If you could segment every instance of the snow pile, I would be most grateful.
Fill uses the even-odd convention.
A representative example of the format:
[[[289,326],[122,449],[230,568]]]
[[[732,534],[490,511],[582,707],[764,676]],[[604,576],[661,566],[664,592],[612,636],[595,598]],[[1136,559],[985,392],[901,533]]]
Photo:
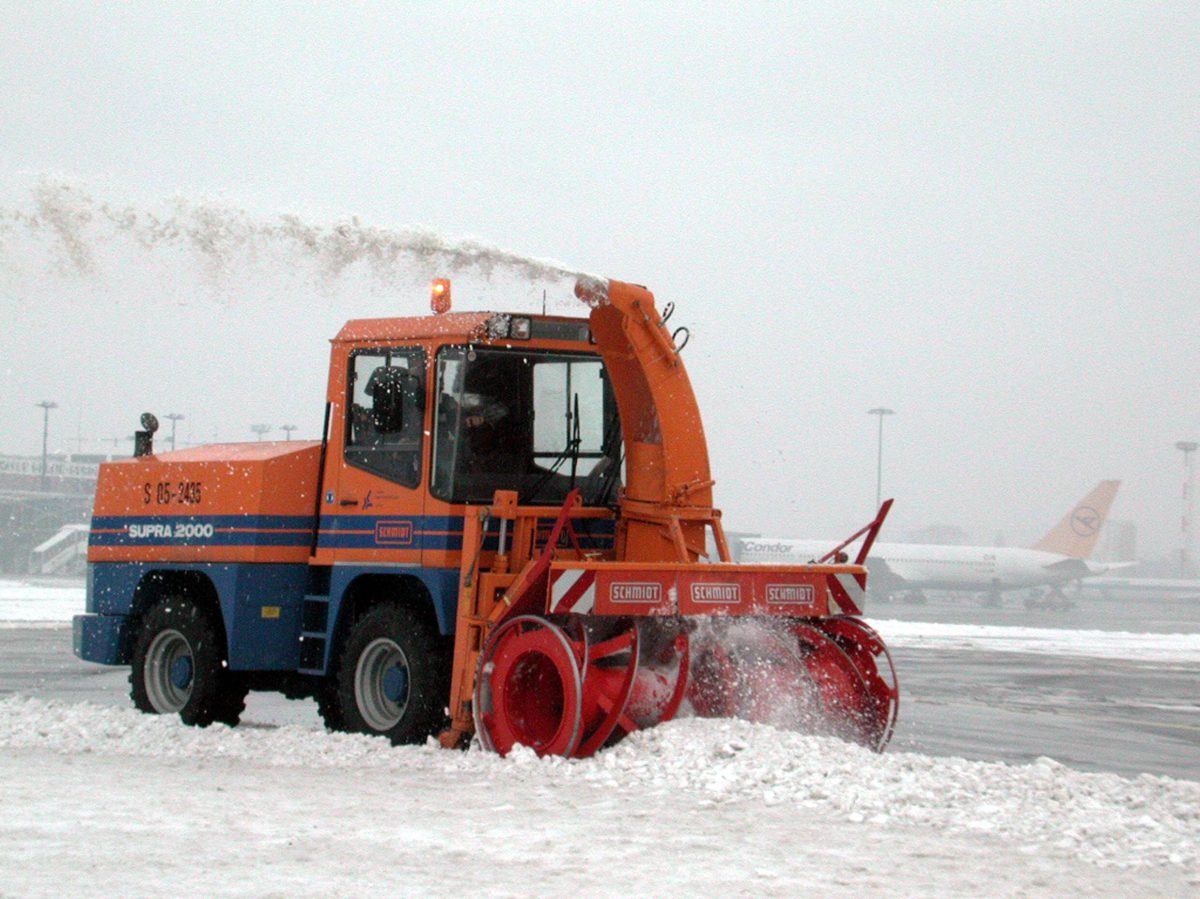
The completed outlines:
[[[1002,835],[1034,848],[1062,848],[1095,865],[1126,867],[1172,864],[1194,868],[1200,865],[1200,783],[1146,775],[1131,780],[1117,775],[1075,772],[1046,757],[1028,766],[901,753],[875,754],[860,747],[825,738],[806,737],[740,721],[687,719],[635,734],[601,756],[585,776],[626,783],[631,775],[656,789],[687,790],[710,802],[751,801],[836,811],[850,821],[881,827],[896,823],[921,825],[946,832],[984,832]]]
[[[947,650],[964,649],[1077,656],[1163,663],[1200,663],[1200,634],[1168,634],[955,624],[871,619],[869,623],[877,630],[890,647],[912,647]]]
[[[739,721],[686,719],[636,734],[591,760],[538,759],[530,750],[517,750],[506,760],[480,751],[450,752],[431,746],[395,748],[379,738],[328,733],[305,727],[189,729],[173,718],[144,716],[132,711],[10,697],[0,701],[0,748],[43,749],[66,755],[92,754],[200,761],[241,760],[274,767],[403,771],[407,777],[477,779],[482,787],[501,794],[565,789],[573,783],[636,799],[639,808],[654,808],[656,798],[690,796],[699,808],[738,804],[801,809],[878,831],[912,826],[945,834],[989,835],[1014,842],[1027,852],[1062,851],[1095,865],[1120,867],[1177,866],[1200,874],[1200,783],[1144,775],[1137,778],[1075,772],[1045,758],[1025,767],[899,753],[880,755],[832,739],[809,737]]]
[[[275,728],[243,725],[233,729],[220,724],[204,729],[183,726],[175,716],[144,715],[130,708],[111,708],[11,696],[0,700],[0,748],[41,748],[68,755],[85,753],[129,755],[176,759],[240,759],[273,766],[321,768],[390,769],[412,765],[412,755],[429,753],[448,762],[462,758],[461,754],[433,751],[433,747],[394,747],[386,740],[364,735],[327,733],[320,729],[291,725]],[[479,752],[478,759],[502,764],[498,756]]]
[[[82,584],[39,585],[17,580],[0,579],[0,627],[36,623],[69,623],[74,615],[85,611],[85,590]]]

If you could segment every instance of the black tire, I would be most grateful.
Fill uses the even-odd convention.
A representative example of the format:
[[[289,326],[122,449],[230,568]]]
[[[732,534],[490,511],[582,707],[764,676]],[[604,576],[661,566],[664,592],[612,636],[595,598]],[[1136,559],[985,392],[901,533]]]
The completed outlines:
[[[228,671],[224,655],[224,644],[218,622],[198,604],[185,596],[172,596],[161,600],[144,615],[134,643],[130,693],[135,707],[148,714],[178,714],[185,724],[204,727],[214,722],[236,725],[244,708],[247,688],[244,678]]]
[[[338,694],[337,677],[336,671],[332,670],[326,682],[316,691],[315,696],[318,708],[318,712],[327,730],[347,732],[351,730],[343,713]]]
[[[353,627],[339,652],[330,686],[318,696],[318,706],[328,728],[384,736],[394,744],[422,743],[446,725],[445,707],[448,700],[451,650],[447,638],[442,637],[432,625],[407,608],[390,602],[371,608]]]

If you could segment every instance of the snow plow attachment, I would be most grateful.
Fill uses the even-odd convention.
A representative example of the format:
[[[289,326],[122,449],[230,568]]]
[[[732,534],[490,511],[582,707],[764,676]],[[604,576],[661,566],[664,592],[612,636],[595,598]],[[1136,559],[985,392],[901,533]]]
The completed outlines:
[[[496,491],[491,507],[468,511],[464,531],[449,728],[440,737],[446,746],[460,745],[475,732],[484,746],[503,754],[520,744],[545,754],[584,758],[638,728],[648,727],[684,712],[705,716],[735,716],[841,736],[881,751],[892,734],[899,704],[895,672],[883,642],[858,617],[867,579],[866,556],[892,504],[886,501],[871,522],[820,559],[805,565],[733,565],[718,510],[713,507],[713,485],[699,411],[676,339],[682,330],[668,331],[650,292],[636,285],[581,277],[575,295],[591,309],[588,325],[619,412],[624,480],[612,505],[581,507],[579,489],[571,489],[561,507],[519,507],[517,491]],[[585,553],[572,524],[584,518],[608,518],[614,535],[611,548]],[[848,564],[845,548],[862,537],[857,560]]]
[[[519,547],[549,514],[558,513],[542,549],[517,572],[464,572],[460,601],[450,729],[441,735],[444,745],[459,745],[474,732],[484,747],[504,755],[520,744],[544,755],[586,758],[630,733],[688,713],[703,717],[732,717],[846,739],[880,752],[891,738],[898,710],[898,688],[894,666],[883,642],[859,617],[854,597],[866,586],[863,564],[757,565],[686,562],[635,563],[585,558],[574,537],[571,519],[596,515],[568,500],[561,510],[520,508],[511,497],[499,497],[491,509],[467,525],[467,537],[482,546],[494,518],[500,518],[501,558],[509,534]],[[887,505],[864,531],[872,538],[887,512]]]

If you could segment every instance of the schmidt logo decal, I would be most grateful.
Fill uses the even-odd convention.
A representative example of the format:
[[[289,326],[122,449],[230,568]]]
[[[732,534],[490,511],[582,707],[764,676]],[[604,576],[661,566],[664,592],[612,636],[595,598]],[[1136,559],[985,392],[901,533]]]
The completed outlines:
[[[660,603],[662,596],[662,587],[660,583],[648,582],[635,583],[627,582],[613,582],[610,587],[610,600],[614,603]]]
[[[774,604],[815,605],[815,592],[813,586],[808,584],[767,584],[766,589],[766,595],[768,603]]]
[[[386,520],[377,522],[375,526],[375,542],[379,545],[404,546],[413,545],[413,525],[411,521],[405,520]]]
[[[690,591],[692,600],[696,603],[719,604],[737,604],[741,602],[740,586],[736,583],[696,583],[691,585]]]
[[[1073,513],[1071,519],[1072,530],[1081,537],[1091,536],[1099,530],[1101,517],[1097,510],[1089,506],[1080,506]]]

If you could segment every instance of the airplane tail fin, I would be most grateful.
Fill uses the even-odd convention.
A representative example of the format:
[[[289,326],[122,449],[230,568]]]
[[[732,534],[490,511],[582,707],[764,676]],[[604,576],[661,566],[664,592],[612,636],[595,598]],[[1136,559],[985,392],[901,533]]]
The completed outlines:
[[[1088,559],[1091,554],[1120,484],[1119,480],[1107,480],[1101,482],[1066,515],[1057,525],[1031,548],[1037,550],[1056,553],[1078,559]]]

